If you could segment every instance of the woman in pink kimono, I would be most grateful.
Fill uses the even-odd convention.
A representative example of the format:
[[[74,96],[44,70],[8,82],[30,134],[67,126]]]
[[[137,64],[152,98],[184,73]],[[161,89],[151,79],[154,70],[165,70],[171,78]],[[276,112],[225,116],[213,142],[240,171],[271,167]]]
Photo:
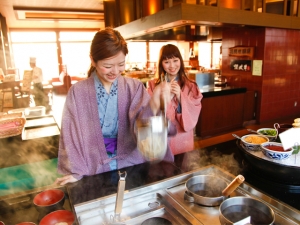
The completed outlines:
[[[170,83],[171,95],[171,102],[167,108],[167,117],[170,118],[171,122],[175,124],[177,129],[177,135],[170,138],[169,145],[171,150],[174,155],[193,150],[194,148],[194,129],[198,120],[201,108],[201,103],[202,95],[196,83],[188,78],[185,73],[183,60],[180,51],[175,45],[167,44],[161,48],[158,64],[158,74],[160,76],[156,79],[149,80],[147,90],[151,96],[156,90],[162,82],[161,79],[165,80]]]
[[[54,182],[61,185],[71,182],[75,182],[84,176],[97,174],[126,167],[145,162],[145,160],[138,150],[134,128],[136,119],[144,119],[154,115],[153,112],[160,111],[160,98],[165,98],[167,102],[171,101],[170,94],[170,90],[167,84],[162,83],[152,97],[150,97],[143,85],[139,80],[121,76],[121,72],[125,70],[125,57],[128,52],[127,45],[125,41],[119,32],[111,28],[107,28],[96,33],[92,42],[90,50],[91,66],[88,74],[88,78],[73,85],[68,92],[63,112],[58,157],[58,173],[65,175]],[[169,161],[173,161],[174,157],[170,150],[167,150],[164,160]],[[176,134],[176,127],[171,124],[169,131],[169,135]]]

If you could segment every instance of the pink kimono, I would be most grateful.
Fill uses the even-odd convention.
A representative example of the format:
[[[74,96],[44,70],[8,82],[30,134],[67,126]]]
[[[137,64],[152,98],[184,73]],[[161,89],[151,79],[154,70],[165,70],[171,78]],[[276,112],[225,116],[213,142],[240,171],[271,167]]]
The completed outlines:
[[[194,149],[194,129],[198,121],[199,116],[201,108],[201,103],[202,95],[197,85],[197,84],[188,81],[184,87],[181,91],[181,113],[177,113],[178,102],[175,95],[170,104],[168,105],[167,110],[167,116],[174,125],[175,123],[177,130],[177,135],[170,138],[169,145],[171,150],[174,155],[190,151]],[[151,96],[155,87],[155,79],[153,79],[148,82],[148,86],[147,90]]]
[[[60,139],[58,157],[58,172],[65,175],[72,174],[76,179],[80,179],[86,175],[93,175],[105,172],[110,170],[109,161],[117,159],[118,169],[138,164],[145,162],[145,160],[137,149],[136,137],[134,131],[135,122],[137,118],[145,118],[153,115],[149,105],[150,97],[142,83],[138,80],[121,76],[118,77],[118,110],[119,116],[118,125],[117,148],[117,156],[114,158],[109,158],[106,151],[99,118],[94,80],[93,75],[87,79],[74,84],[70,89],[67,95],[63,113]],[[167,161],[173,161],[174,157],[169,148],[164,159]],[[168,134],[176,134],[176,127],[172,124]]]

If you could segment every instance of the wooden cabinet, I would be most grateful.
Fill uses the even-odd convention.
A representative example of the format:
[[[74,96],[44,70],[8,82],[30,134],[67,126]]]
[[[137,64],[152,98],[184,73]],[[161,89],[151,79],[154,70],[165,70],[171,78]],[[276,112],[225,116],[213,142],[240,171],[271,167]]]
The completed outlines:
[[[210,137],[236,130],[242,128],[245,122],[250,121],[255,119],[256,92],[252,91],[248,91],[244,88],[232,89],[228,89],[224,88],[221,92],[215,91],[204,93],[203,92],[202,107],[196,127],[195,131],[197,136],[203,138]]]
[[[196,126],[196,135],[200,137],[205,137],[214,136],[221,133],[228,132],[235,129],[242,127],[243,123],[244,92],[239,94],[235,94],[205,98],[202,99],[202,107],[198,122]]]

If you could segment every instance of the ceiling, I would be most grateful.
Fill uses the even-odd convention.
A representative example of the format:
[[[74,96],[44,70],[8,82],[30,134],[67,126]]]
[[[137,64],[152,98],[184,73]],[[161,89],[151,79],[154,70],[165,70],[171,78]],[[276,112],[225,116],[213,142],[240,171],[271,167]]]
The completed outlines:
[[[10,28],[95,28],[99,29],[104,28],[104,15],[103,0],[0,0],[0,12],[6,19],[7,26]]]

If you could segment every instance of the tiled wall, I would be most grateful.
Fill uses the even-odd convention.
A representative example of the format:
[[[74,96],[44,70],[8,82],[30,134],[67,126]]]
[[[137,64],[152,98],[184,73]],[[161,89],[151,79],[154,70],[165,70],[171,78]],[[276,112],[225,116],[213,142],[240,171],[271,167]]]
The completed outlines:
[[[254,90],[258,92],[256,118],[258,122],[263,122],[291,116],[300,117],[300,31],[296,30],[290,30],[271,28],[227,28],[223,30],[222,53],[222,75],[227,77],[229,85],[246,87],[249,90]],[[231,70],[230,65],[231,60],[238,59],[248,59],[229,56],[228,51],[230,47],[239,46],[254,46],[255,50],[254,59],[259,60],[263,60],[262,76],[253,76],[251,72]]]

